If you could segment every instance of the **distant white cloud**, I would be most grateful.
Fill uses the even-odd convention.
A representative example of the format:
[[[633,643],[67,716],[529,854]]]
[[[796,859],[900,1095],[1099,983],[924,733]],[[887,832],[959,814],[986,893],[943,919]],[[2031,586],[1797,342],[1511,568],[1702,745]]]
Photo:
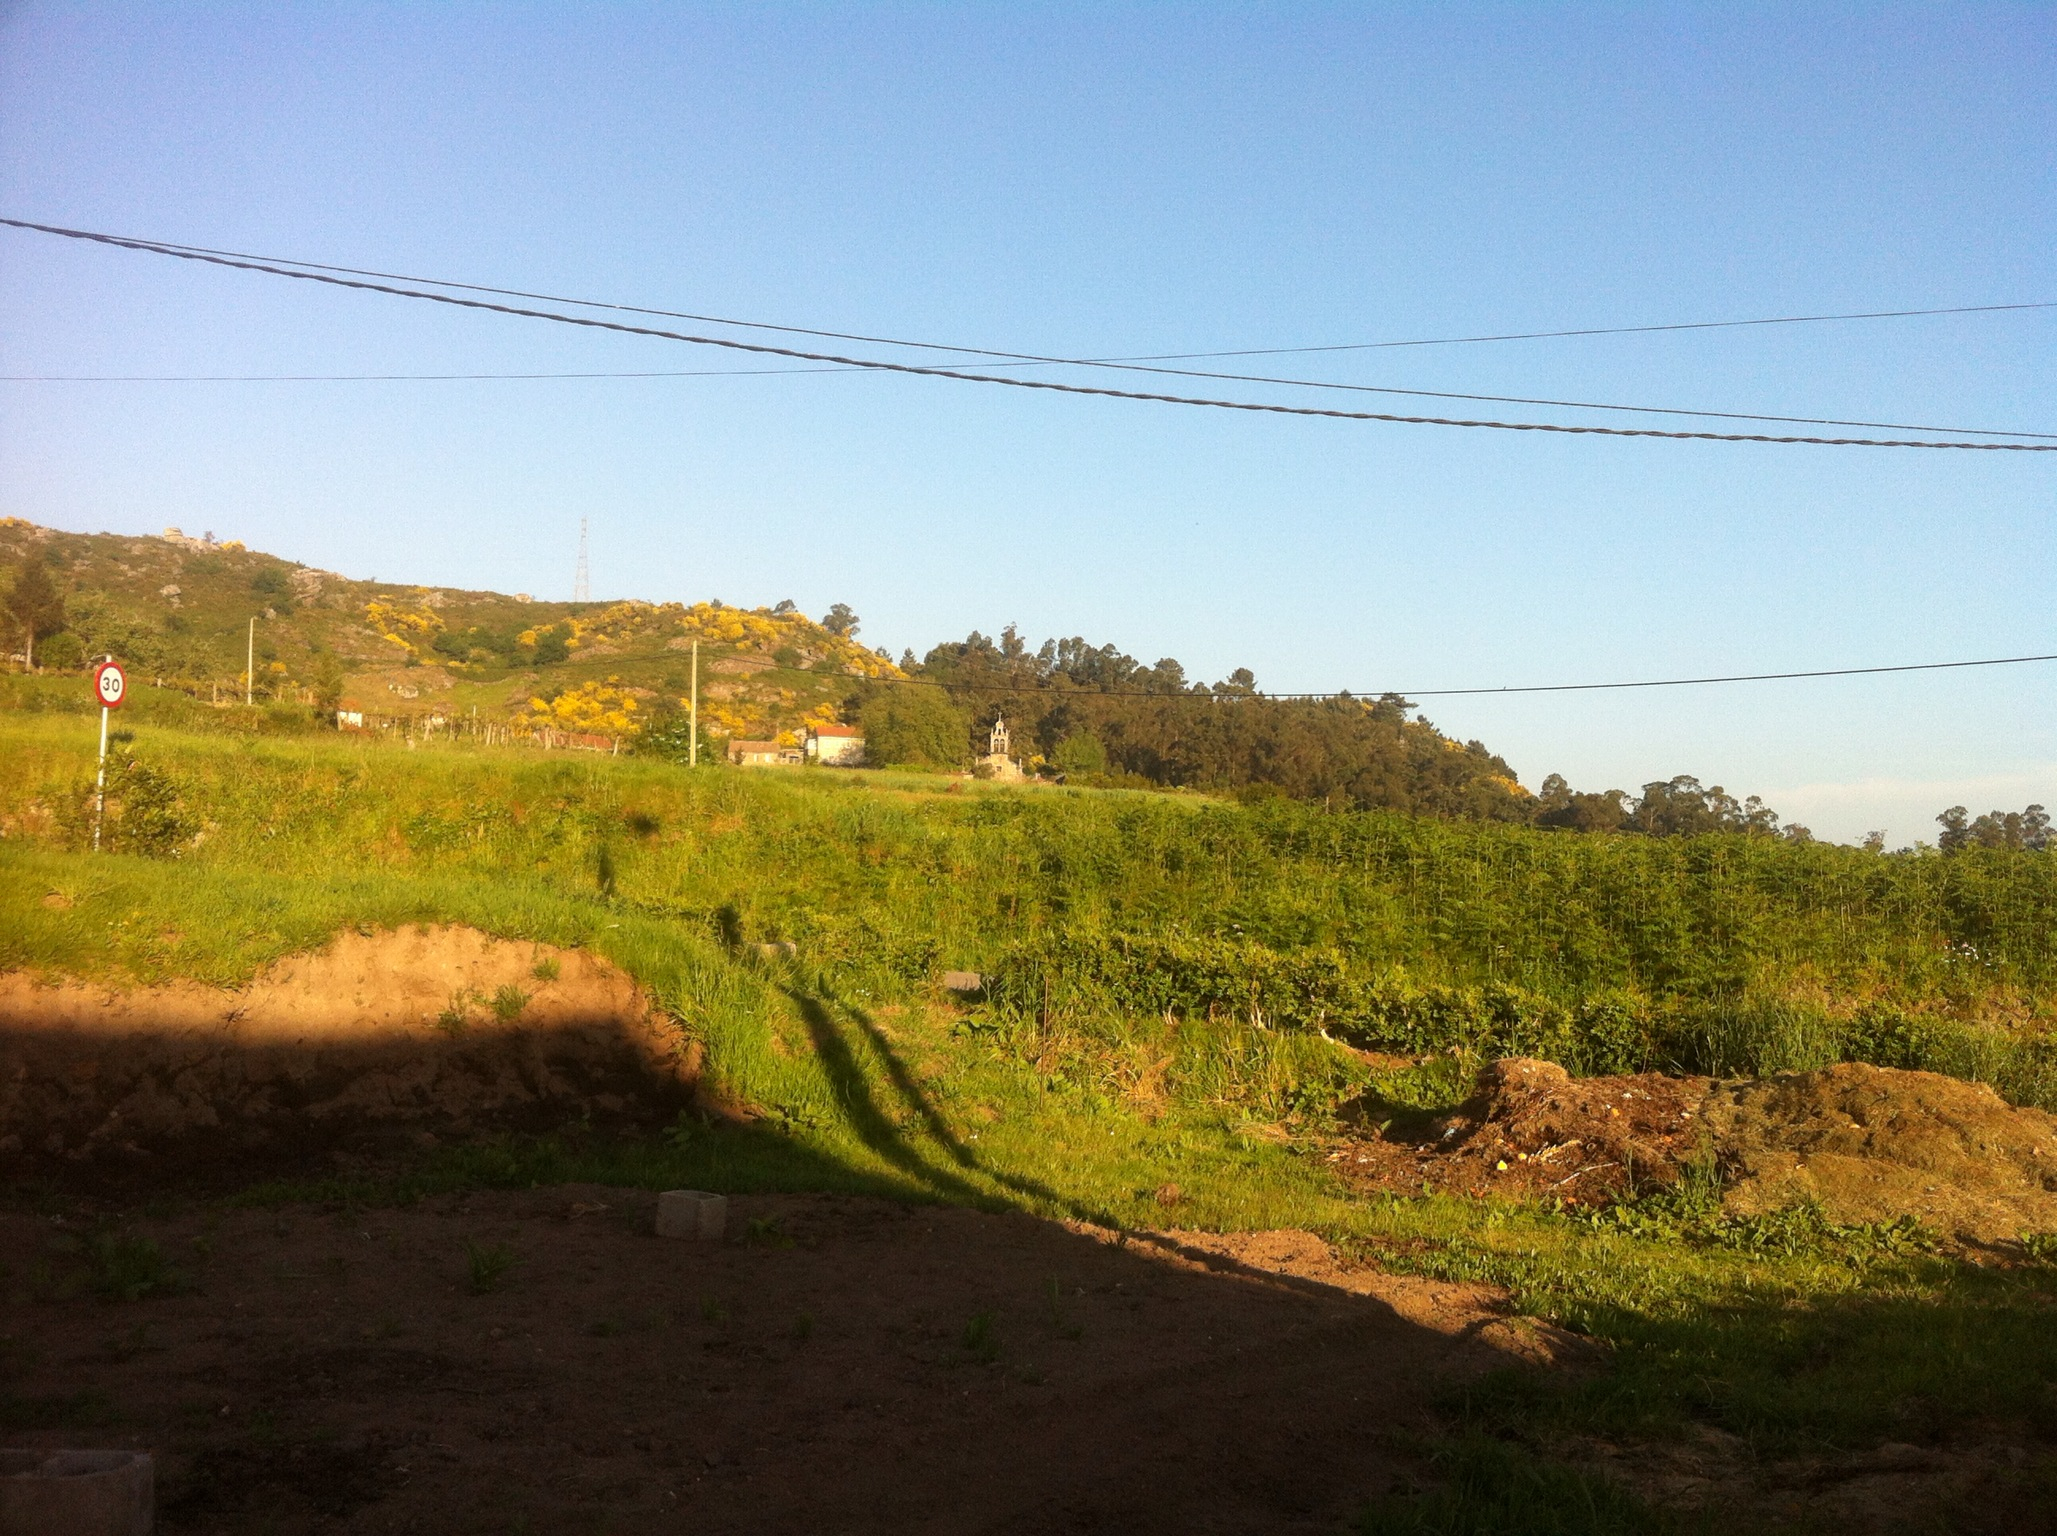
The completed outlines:
[[[1804,823],[1819,837],[1839,841],[1857,841],[1873,828],[1885,830],[1889,846],[1900,847],[1919,841],[1933,841],[1937,830],[1934,818],[1945,808],[1962,804],[1975,815],[1998,808],[2019,809],[2031,802],[2057,806],[2057,762],[2019,771],[1957,778],[1919,779],[1886,777],[1806,784],[1764,792],[1763,799],[1788,822]]]

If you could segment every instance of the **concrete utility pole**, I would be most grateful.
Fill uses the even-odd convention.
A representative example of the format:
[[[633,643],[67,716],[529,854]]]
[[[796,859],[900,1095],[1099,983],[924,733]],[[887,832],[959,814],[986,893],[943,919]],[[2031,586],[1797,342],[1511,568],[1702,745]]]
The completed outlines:
[[[246,649],[246,707],[254,703],[254,633],[255,615],[249,621]]]
[[[697,738],[698,644],[697,639],[692,642],[691,679],[689,714],[689,767],[697,767]]]

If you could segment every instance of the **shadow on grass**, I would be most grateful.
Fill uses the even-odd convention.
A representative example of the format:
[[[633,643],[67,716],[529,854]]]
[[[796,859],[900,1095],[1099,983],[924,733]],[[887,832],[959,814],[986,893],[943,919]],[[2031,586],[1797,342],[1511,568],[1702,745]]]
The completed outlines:
[[[1109,1213],[1083,1205],[1041,1181],[997,1169],[982,1161],[950,1124],[868,1012],[822,988],[816,993],[792,987],[787,993],[806,1023],[816,1053],[855,1134],[873,1153],[943,1201],[991,1207],[1030,1204],[1102,1226],[1120,1225]],[[945,1163],[932,1158],[904,1132],[881,1103],[881,1095],[859,1061],[859,1052],[837,1023],[838,1012],[848,1019],[881,1065],[892,1095],[942,1152]]]

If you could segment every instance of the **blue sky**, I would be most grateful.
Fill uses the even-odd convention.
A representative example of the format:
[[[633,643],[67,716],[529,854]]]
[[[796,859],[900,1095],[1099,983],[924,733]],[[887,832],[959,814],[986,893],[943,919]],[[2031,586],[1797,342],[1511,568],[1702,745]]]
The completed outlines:
[[[1054,354],[1107,356],[2057,298],[2057,12],[2048,7],[151,7],[0,5],[0,213],[88,228],[759,320]],[[357,576],[568,595],[579,517],[590,517],[596,595],[855,606],[867,640],[896,651],[1014,622],[1031,636],[1079,633],[1214,679],[1247,664],[1268,688],[1402,690],[1921,661],[2051,651],[2054,456],[1634,442],[1247,416],[902,378],[778,374],[654,380],[144,385],[0,383],[0,510],[77,530],[202,529]],[[1532,786],[1554,770],[1589,788],[1695,772],[1837,837],[1926,838],[1941,807],[2057,803],[2057,665],[1909,677],[1566,697],[1422,700],[1439,727],[1503,751]],[[312,373],[753,368],[733,355],[381,299],[0,232],[0,374]],[[1254,370],[1364,384],[2057,432],[2057,310],[1274,358]],[[1334,398],[1244,385],[1246,399]],[[1573,418],[1505,406],[1451,413]]]

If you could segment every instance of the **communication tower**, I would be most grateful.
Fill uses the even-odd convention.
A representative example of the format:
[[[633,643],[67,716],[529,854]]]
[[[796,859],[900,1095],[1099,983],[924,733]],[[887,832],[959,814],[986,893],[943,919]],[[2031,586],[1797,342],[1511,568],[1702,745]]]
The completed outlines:
[[[588,562],[588,518],[581,516],[578,554],[574,582],[573,601],[582,603],[590,601],[590,586]]]

